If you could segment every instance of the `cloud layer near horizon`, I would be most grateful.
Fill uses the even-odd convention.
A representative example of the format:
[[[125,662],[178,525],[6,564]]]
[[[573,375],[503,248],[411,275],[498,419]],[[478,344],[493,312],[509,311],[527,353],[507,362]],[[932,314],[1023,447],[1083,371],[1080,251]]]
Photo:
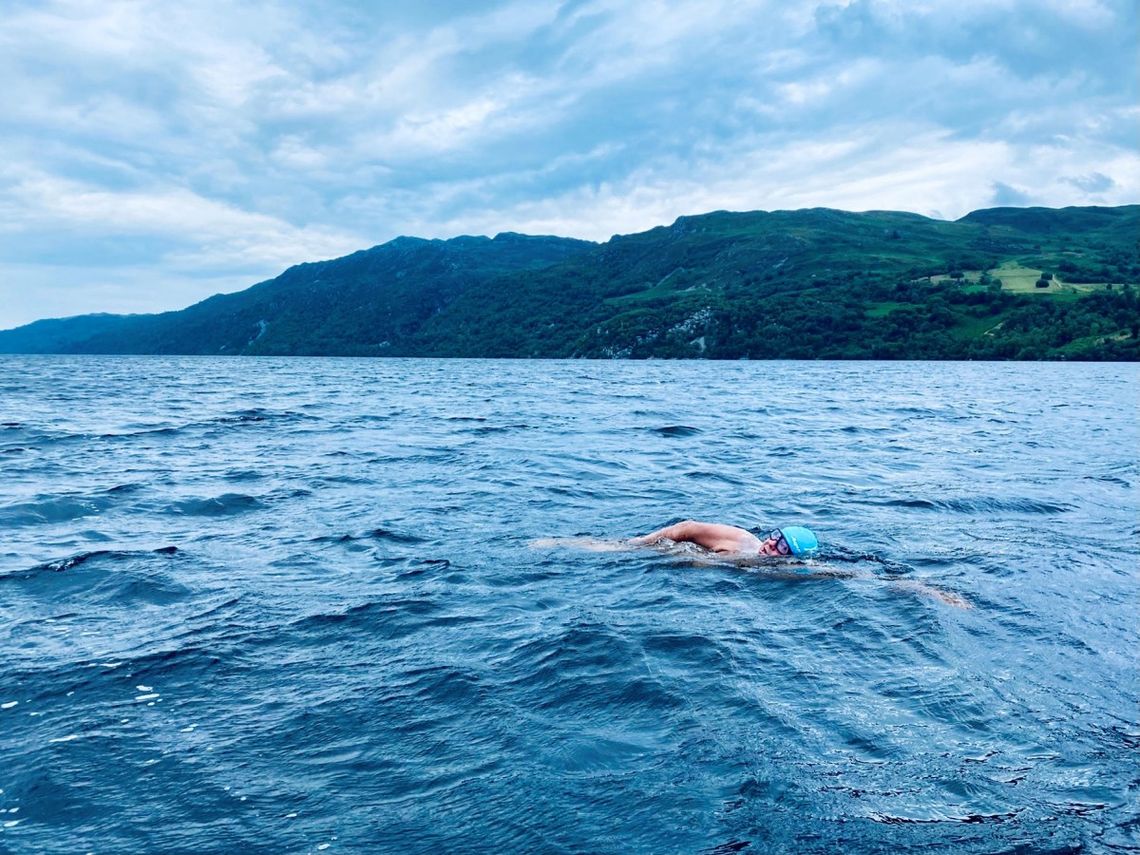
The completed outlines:
[[[270,277],[292,263],[340,255],[405,234],[434,237],[515,231],[604,239],[707,211],[795,208],[900,209],[950,219],[992,205],[1125,204],[1140,200],[1136,76],[1137,8],[1133,0],[830,0],[826,2],[591,0],[400,4],[253,2],[236,6],[216,0],[10,2],[0,28],[0,329],[39,318],[93,311],[151,311],[178,307]]]

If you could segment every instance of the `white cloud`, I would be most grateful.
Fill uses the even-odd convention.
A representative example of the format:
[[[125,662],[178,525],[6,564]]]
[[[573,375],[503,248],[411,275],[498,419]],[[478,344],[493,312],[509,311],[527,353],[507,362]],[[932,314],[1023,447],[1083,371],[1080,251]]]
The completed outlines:
[[[306,143],[303,137],[299,135],[287,135],[279,139],[270,156],[285,168],[297,170],[323,170],[329,166],[329,158],[327,154],[319,149]]]
[[[1049,8],[1067,21],[1089,29],[1102,29],[1112,25],[1115,17],[1111,9],[1104,3],[1094,0],[1049,0],[1046,4]]]
[[[195,283],[210,282],[211,287],[243,285],[278,274],[283,268],[297,263],[344,255],[371,243],[362,234],[320,226],[298,226],[264,214],[247,211],[200,196],[183,188],[154,188],[143,191],[110,192],[51,176],[31,173],[7,183],[0,211],[3,219],[0,235],[7,233],[9,240],[51,232],[64,247],[74,241],[110,240],[123,247],[138,241],[138,263],[151,268],[154,283],[172,279],[183,284],[176,293],[182,294]],[[119,269],[101,269],[106,287],[111,288],[110,276],[120,275],[124,281],[139,281],[129,266]],[[151,295],[139,299],[147,307],[176,307]],[[25,290],[28,283],[9,279],[2,286],[16,293]],[[45,261],[46,269],[54,271],[56,259]],[[97,261],[88,265],[89,271],[103,268]],[[11,167],[1,174],[12,179]],[[17,267],[27,276],[27,264]],[[158,239],[160,250],[152,249]]]

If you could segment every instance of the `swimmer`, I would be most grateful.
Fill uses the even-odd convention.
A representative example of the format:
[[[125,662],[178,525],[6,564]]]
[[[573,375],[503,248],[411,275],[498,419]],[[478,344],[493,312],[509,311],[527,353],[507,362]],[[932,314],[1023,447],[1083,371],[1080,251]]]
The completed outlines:
[[[537,539],[529,543],[532,548],[573,547],[599,552],[621,551],[665,542],[694,544],[719,556],[730,559],[739,566],[752,566],[748,558],[811,558],[819,551],[818,538],[811,530],[801,526],[785,526],[773,530],[763,539],[740,527],[722,524],[686,520],[643,535],[623,540],[602,540],[586,537]],[[886,580],[895,587],[938,600],[948,605],[962,609],[972,609],[970,602],[957,593],[940,589],[915,579]],[[835,578],[880,581],[879,577],[865,572],[854,572],[825,566],[799,565],[807,572],[797,577],[818,579]]]
[[[741,557],[748,556],[783,557],[811,557],[818,549],[818,539],[811,530],[801,526],[790,526],[774,529],[766,538],[762,539],[742,528],[729,525],[686,520],[629,540],[632,545],[649,545],[664,540],[693,543],[718,554]]]
[[[546,548],[558,546],[569,546],[596,551],[621,551],[636,547],[648,546],[667,541],[674,543],[692,543],[720,556],[736,558],[769,557],[813,557],[818,550],[818,540],[811,530],[798,525],[773,530],[764,540],[742,528],[729,525],[686,520],[643,535],[621,540],[602,540],[586,537],[562,538],[543,538],[529,542],[532,548]]]

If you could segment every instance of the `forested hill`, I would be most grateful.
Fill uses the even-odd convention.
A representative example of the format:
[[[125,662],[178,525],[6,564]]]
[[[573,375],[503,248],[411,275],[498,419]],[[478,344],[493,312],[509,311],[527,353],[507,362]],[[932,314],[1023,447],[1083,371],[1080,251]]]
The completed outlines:
[[[43,321],[0,333],[0,352],[518,357],[703,358],[1128,359],[1140,358],[1140,205],[1111,208],[1002,208],[976,211],[953,223],[900,212],[850,213],[826,209],[741,213],[720,212],[679,218],[673,225],[600,243],[512,234],[441,241],[403,238],[335,260],[300,265],[237,294],[218,295],[183,310],[154,315],[94,315]]]

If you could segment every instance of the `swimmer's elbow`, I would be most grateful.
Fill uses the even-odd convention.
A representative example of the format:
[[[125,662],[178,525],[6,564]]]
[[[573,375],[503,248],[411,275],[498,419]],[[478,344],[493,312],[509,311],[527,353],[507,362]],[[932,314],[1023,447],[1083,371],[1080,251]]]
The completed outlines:
[[[682,541],[691,539],[694,526],[700,525],[691,520],[686,520],[681,522],[659,529],[648,534],[633,538],[631,542],[637,545],[643,545],[655,543],[665,539],[673,541]]]
[[[664,530],[663,536],[680,543],[700,543],[701,539],[707,528],[706,524],[695,520],[683,520]]]
[[[692,540],[697,533],[700,524],[693,520],[689,519],[670,526],[664,529],[664,537],[674,541],[687,541]]]

